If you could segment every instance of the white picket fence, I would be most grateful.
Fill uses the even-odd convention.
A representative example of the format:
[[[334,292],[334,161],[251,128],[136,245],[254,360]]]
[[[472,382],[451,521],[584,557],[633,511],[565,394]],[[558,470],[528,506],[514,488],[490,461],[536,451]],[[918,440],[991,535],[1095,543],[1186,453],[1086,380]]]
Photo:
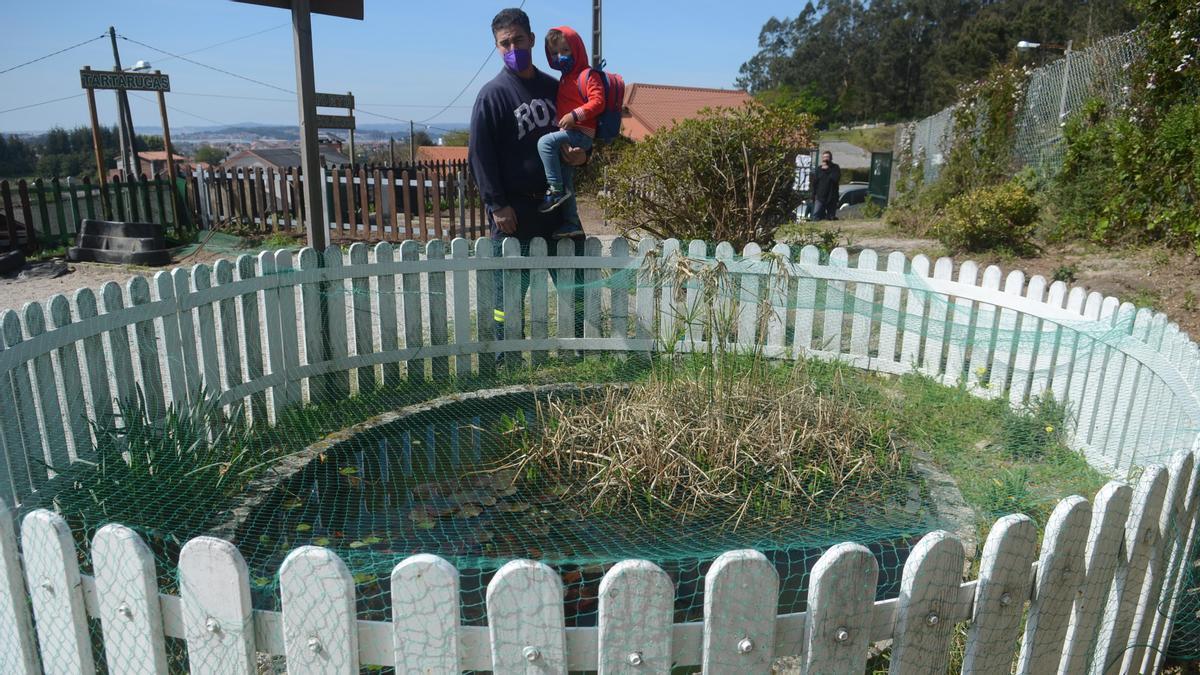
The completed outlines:
[[[355,672],[359,664],[396,664],[402,673],[420,670],[667,672],[669,665],[701,664],[711,673],[765,672],[775,655],[801,655],[809,672],[853,672],[865,662],[867,643],[892,638],[895,673],[944,669],[953,624],[969,619],[968,672],[1008,672],[1028,599],[1019,670],[1081,672],[1088,661],[1105,672],[1152,670],[1164,647],[1192,546],[1197,478],[1192,454],[1200,427],[1200,357],[1196,345],[1163,315],[1058,282],[964,262],[890,254],[882,268],[875,252],[834,250],[825,263],[811,246],[792,262],[788,247],[735,249],[720,243],[714,257],[740,279],[738,346],[781,359],[811,354],[890,374],[917,371],[1017,405],[1049,391],[1073,407],[1071,438],[1093,465],[1115,477],[1145,466],[1135,489],[1112,482],[1090,508],[1079,498],[1064,499],[1049,522],[1037,564],[1034,526],[1019,516],[999,520],[989,536],[979,580],[961,584],[962,548],[950,534],[930,533],[908,558],[900,598],[874,603],[875,561],[864,548],[844,543],[828,551],[812,573],[807,613],[775,616],[778,577],[760,553],[736,550],[719,558],[706,577],[704,623],[671,625],[670,580],[649,562],[627,561],[609,571],[602,586],[598,628],[564,628],[561,581],[541,563],[515,560],[498,573],[488,588],[488,627],[459,626],[456,573],[445,561],[421,555],[399,564],[392,576],[393,622],[354,621],[354,582],[334,553],[311,547],[295,549],[281,571],[282,613],[251,611],[246,565],[232,545],[213,539],[193,539],[180,557],[180,597],[157,593],[152,556],[132,532],[114,524],[97,534],[95,578],[81,577],[69,529],[55,514],[35,510],[22,521],[20,556],[9,512],[0,517],[0,672],[38,672],[26,597],[31,597],[42,666],[49,672],[89,672],[92,664],[85,616],[99,617],[112,672],[160,672],[165,666],[163,635],[186,638],[192,672],[252,672],[255,651],[286,655],[290,672]],[[351,246],[347,264],[340,249],[267,252],[104,286],[98,298],[89,288],[0,314],[0,499],[16,505],[54,477],[52,467],[87,458],[91,442],[88,420],[103,419],[140,387],[152,412],[218,392],[225,403],[246,399],[253,416],[273,423],[280,411],[314,397],[363,392],[413,375],[487,374],[502,351],[539,363],[553,350],[628,352],[703,349],[704,329],[692,327],[666,346],[697,290],[651,279],[643,260],[652,252],[660,261],[685,254],[679,241],[602,244],[590,237],[581,257],[565,242],[550,256],[546,242],[535,239],[527,257],[508,239],[497,257],[489,240]],[[573,289],[559,292],[550,277],[569,278],[583,273],[582,337],[575,337]],[[497,308],[506,315],[506,336],[497,340],[491,318]],[[708,245],[691,241],[685,255],[704,259]],[[756,325],[754,305],[769,304],[766,326]],[[503,301],[494,307],[497,276],[504,279]],[[528,301],[520,297],[521,273],[529,274]]]

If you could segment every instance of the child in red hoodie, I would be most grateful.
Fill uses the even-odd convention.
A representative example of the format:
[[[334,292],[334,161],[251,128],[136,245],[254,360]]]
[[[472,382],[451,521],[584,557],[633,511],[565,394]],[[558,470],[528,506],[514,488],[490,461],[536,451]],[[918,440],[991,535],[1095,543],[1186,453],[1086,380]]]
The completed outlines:
[[[597,125],[596,119],[604,110],[604,86],[599,73],[589,72],[583,92],[579,84],[580,75],[589,65],[583,41],[573,28],[560,26],[549,31],[545,39],[545,48],[550,67],[563,73],[561,77],[557,95],[556,107],[560,131],[550,133],[539,138],[538,147],[549,187],[541,209],[544,213],[563,207],[563,226],[554,232],[555,239],[583,235],[573,191],[573,168],[562,161],[560,150],[564,143],[587,150],[592,147]]]

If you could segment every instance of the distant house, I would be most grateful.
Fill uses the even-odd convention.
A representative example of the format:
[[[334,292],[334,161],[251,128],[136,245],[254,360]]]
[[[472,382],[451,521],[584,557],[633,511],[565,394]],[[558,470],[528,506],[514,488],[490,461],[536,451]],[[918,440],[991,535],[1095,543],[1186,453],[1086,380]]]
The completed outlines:
[[[468,156],[468,148],[465,146],[418,146],[416,150],[415,157],[417,162],[462,162],[467,160]]]
[[[622,121],[622,134],[635,141],[639,141],[658,130],[671,127],[679,121],[696,117],[701,109],[709,107],[738,107],[750,101],[752,97],[746,91],[638,83],[627,86]]]
[[[148,177],[167,176],[167,151],[139,151],[137,154],[141,162],[142,173]],[[184,175],[191,170],[193,163],[188,157],[177,154],[173,154],[177,175]],[[109,169],[108,178],[120,177],[124,178],[124,171],[119,167],[121,163],[119,156],[115,161],[119,168]]]
[[[249,168],[272,169],[276,171],[293,167],[301,167],[301,156],[298,148],[254,148],[237,152],[224,160],[220,166],[225,169]],[[321,146],[320,151],[322,165],[338,165],[347,164],[351,161],[335,147]]]

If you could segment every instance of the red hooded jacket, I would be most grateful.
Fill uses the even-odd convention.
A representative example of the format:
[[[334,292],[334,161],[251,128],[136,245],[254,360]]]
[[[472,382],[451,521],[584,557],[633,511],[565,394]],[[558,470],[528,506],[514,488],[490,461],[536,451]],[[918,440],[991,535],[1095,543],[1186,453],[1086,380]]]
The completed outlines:
[[[604,86],[600,75],[594,71],[589,74],[586,85],[586,100],[580,93],[578,82],[580,73],[590,66],[583,40],[576,31],[566,26],[560,26],[553,29],[562,32],[570,47],[575,62],[572,70],[562,75],[557,94],[556,107],[559,118],[571,112],[575,113],[577,125],[581,131],[590,136],[595,136],[598,118],[605,108],[604,93]],[[545,45],[548,62],[554,63],[549,44]]]

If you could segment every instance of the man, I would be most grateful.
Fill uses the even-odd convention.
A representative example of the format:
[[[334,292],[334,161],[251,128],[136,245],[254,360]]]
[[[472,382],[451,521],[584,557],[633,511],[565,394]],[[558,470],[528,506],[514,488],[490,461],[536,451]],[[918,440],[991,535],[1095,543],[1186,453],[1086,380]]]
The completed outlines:
[[[840,167],[832,161],[831,151],[823,151],[821,155],[820,163],[814,171],[812,177],[814,203],[810,220],[823,220],[827,219],[836,220],[839,198]]]
[[[480,90],[472,111],[469,147],[469,161],[488,214],[493,237],[516,236],[524,245],[535,236],[549,238],[561,224],[562,212],[541,213],[539,208],[546,192],[547,184],[538,149],[538,140],[544,135],[558,130],[555,104],[558,88],[558,79],[535,69],[532,60],[534,38],[527,15],[522,10],[513,8],[500,11],[492,21],[492,30],[498,52],[504,63],[504,69]],[[586,162],[586,154],[578,148],[565,148],[563,158],[574,167]]]
[[[520,8],[500,10],[491,25],[497,51],[504,64],[502,71],[480,90],[472,110],[469,145],[469,161],[489,219],[491,237],[496,241],[495,255],[500,255],[500,238],[514,236],[520,241],[522,253],[528,256],[530,239],[541,237],[552,243],[553,232],[563,225],[562,209],[543,214],[540,209],[548,186],[538,148],[538,139],[559,129],[555,105],[559,84],[557,79],[536,69],[532,61],[532,49],[535,41],[528,17]],[[506,336],[504,330],[503,293],[503,273],[496,274],[496,339],[521,339],[519,335]],[[576,166],[586,163],[586,153],[577,147],[564,147],[562,153],[566,163]],[[582,269],[576,273],[576,305],[582,302]],[[522,302],[529,283],[528,271],[521,275]],[[582,336],[582,315],[575,316],[575,336]],[[576,255],[582,254],[583,239],[576,239]],[[552,270],[556,285],[560,281]]]

